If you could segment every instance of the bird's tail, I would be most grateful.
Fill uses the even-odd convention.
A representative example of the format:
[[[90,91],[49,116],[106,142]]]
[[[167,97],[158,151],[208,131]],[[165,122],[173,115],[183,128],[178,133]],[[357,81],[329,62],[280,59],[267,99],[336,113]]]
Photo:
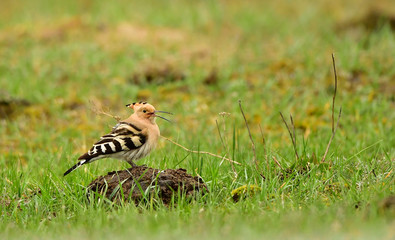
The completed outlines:
[[[89,162],[90,161],[85,160],[87,159],[83,159],[69,169],[64,173],[64,176],[68,175],[70,173],[81,166]]]

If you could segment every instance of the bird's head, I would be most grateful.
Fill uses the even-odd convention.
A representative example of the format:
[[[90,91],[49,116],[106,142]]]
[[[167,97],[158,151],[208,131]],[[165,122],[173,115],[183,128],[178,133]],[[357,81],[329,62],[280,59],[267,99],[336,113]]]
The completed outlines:
[[[144,119],[146,119],[152,122],[153,124],[155,121],[155,117],[158,117],[170,122],[171,121],[161,116],[157,115],[157,113],[163,113],[172,114],[172,113],[161,111],[156,110],[155,107],[150,104],[146,102],[134,102],[136,103],[128,104],[125,106],[128,107],[134,110],[134,114],[136,114],[139,118]]]

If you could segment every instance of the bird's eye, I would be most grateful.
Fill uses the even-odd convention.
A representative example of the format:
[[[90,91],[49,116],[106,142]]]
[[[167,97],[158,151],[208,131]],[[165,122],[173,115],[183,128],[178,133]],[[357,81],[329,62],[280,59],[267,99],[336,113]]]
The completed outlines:
[[[148,111],[144,110],[143,109],[143,113],[146,113]]]

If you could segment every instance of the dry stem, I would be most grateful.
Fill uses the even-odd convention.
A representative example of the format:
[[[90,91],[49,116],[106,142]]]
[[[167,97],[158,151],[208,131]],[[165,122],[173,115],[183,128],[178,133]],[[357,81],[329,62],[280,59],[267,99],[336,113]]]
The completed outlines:
[[[225,145],[227,144],[225,144],[220,131],[219,125],[217,119],[216,122],[217,127],[221,142],[227,153],[229,157],[230,156],[228,147]],[[236,171],[233,163],[231,162],[230,161],[232,169],[232,170],[234,173],[235,174],[235,178],[237,178],[238,175]]]
[[[98,115],[101,114],[114,118],[118,123],[121,119],[119,116],[115,116],[109,113],[105,112],[101,106],[100,107],[91,100],[88,102],[90,103],[90,107],[91,111],[95,112],[94,113]]]
[[[258,161],[256,157],[255,145],[253,140],[252,137],[245,115],[242,108],[241,101],[240,99],[239,102],[239,106],[244,119],[245,123],[246,126],[248,131],[250,140],[251,142],[253,154],[254,156],[253,155],[253,160],[256,166],[256,170],[259,172],[260,172],[259,170],[259,166]]]
[[[292,116],[290,113],[290,119],[293,132],[293,138],[295,140],[293,140],[296,147],[297,144],[295,130],[295,128]]]
[[[341,117],[342,108],[340,106],[339,114],[336,125],[336,129],[334,126],[334,114],[335,102],[337,90],[337,74],[335,60],[333,52],[332,55],[332,60],[334,73],[335,83],[335,87],[333,96],[332,111],[332,134],[330,139],[328,143],[323,157],[321,163],[325,162],[326,157],[333,139],[334,137],[339,124],[339,121]]]
[[[340,108],[338,117],[335,129],[334,130],[332,133],[331,137],[326,148],[324,155],[321,162],[323,163],[324,162],[328,152],[331,144],[334,137],[339,124],[340,116],[341,118],[342,108]]]
[[[230,162],[239,165],[243,165],[238,162],[234,161],[231,159],[208,152],[201,151],[197,151],[191,150],[185,147],[180,144],[177,143],[170,139],[163,136],[161,136],[161,137],[170,142],[182,148],[187,151],[192,153],[207,154],[211,156],[226,160]]]
[[[269,162],[267,154],[266,141],[264,136],[263,131],[260,124],[259,125],[260,131],[262,139],[262,143],[264,148],[264,152],[265,158],[267,165],[267,170],[269,173]]]
[[[282,170],[284,171],[284,169],[278,161],[274,155],[273,157],[272,157],[275,162],[281,169]]]
[[[334,53],[332,53],[332,59],[334,74],[335,82],[335,86],[333,98],[332,111],[332,134],[335,131],[334,126],[334,112],[335,102],[337,90],[337,78],[338,80],[337,75],[336,66],[335,62]]]
[[[294,138],[292,133],[282,113],[280,112],[281,117],[288,131],[293,144],[295,154],[298,161],[299,161],[299,156],[297,151],[296,142],[296,138]],[[291,121],[293,127],[293,120],[291,115]]]

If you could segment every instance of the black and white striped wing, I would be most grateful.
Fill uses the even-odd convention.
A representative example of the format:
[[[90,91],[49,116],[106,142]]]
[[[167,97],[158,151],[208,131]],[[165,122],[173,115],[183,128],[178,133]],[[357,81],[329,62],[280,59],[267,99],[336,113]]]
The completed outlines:
[[[146,141],[147,137],[146,132],[132,124],[124,122],[119,122],[113,129],[111,133],[103,136],[101,138],[98,142],[96,142],[88,152],[78,158],[80,160],[84,159],[88,162],[101,158],[106,157],[106,155],[112,154],[124,151],[128,151],[132,150],[137,149],[144,145]]]
[[[113,129],[111,133],[103,136],[101,138],[98,142],[95,143],[89,151],[78,158],[80,161],[65,172],[64,175],[65,176],[79,167],[83,165],[98,159],[107,157],[108,155],[115,154],[121,152],[135,150],[143,146],[147,139],[147,132],[143,129],[141,129],[132,124],[124,122],[119,122]]]

